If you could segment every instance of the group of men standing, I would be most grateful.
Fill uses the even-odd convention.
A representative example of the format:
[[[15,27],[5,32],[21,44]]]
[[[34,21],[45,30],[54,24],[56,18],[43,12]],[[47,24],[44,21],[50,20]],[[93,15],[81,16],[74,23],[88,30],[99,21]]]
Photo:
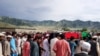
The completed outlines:
[[[6,32],[2,32],[1,34],[0,32],[0,56],[18,56],[19,54],[18,55],[18,50],[17,41],[15,40],[17,40],[16,36],[16,32],[12,32],[12,34],[7,32],[6,34]]]
[[[65,35],[63,34],[65,33],[50,32],[52,33],[38,33],[40,32],[34,33],[25,33],[9,32],[1,32],[0,35],[0,56],[100,56],[100,46],[98,40],[99,42],[98,37],[99,36],[91,36],[91,38],[83,37],[80,39],[75,39],[74,36],[71,36],[70,39],[66,39]]]

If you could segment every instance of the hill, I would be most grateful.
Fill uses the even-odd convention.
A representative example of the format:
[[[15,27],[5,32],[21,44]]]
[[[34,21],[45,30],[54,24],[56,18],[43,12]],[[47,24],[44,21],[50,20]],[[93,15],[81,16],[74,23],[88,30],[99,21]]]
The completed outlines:
[[[96,29],[100,29],[100,22],[84,21],[79,20],[71,21],[67,20],[55,21],[50,20],[38,21],[33,21],[25,20],[14,18],[12,18],[3,16],[1,17],[0,18],[0,26],[6,27],[4,26],[13,27],[26,26],[30,27],[43,26],[50,27],[51,26],[57,28],[68,28],[66,27],[75,28],[87,28]]]

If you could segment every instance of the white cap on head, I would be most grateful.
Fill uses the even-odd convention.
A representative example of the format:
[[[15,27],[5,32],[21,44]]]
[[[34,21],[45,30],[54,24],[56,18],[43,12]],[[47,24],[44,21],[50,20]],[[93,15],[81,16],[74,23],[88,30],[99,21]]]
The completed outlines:
[[[90,51],[91,47],[90,43],[84,41],[84,42],[81,43],[81,48],[85,50]]]
[[[12,37],[11,35],[9,35],[5,37],[9,38],[13,38]]]
[[[98,36],[94,36],[91,38],[98,38]]]
[[[50,34],[46,34],[47,38],[49,35]]]
[[[61,32],[58,34],[63,34]]]
[[[2,32],[0,33],[6,34],[6,32]]]
[[[6,36],[2,33],[0,33],[0,36]]]

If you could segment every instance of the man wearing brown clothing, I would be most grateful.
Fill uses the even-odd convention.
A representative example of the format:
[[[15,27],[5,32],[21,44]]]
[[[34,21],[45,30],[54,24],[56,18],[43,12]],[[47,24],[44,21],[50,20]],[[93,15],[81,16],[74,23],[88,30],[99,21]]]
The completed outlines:
[[[10,41],[12,37],[13,36],[9,35],[8,34],[7,39],[5,42],[4,47],[4,56],[10,56],[11,52]]]

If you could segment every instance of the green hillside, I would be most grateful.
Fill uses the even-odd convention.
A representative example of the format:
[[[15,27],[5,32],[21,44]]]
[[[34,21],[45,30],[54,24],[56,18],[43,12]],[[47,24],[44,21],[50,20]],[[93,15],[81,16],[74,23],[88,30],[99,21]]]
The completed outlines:
[[[2,16],[0,18],[0,27],[19,27],[23,26],[28,27],[34,27],[39,26],[48,27],[61,28],[69,28],[67,27],[72,28],[87,28],[96,29],[100,29],[100,22],[84,21],[79,20],[71,21],[67,20],[55,21],[50,20],[38,21],[33,21],[25,20],[14,18]]]
[[[15,28],[16,26],[8,23],[0,22],[0,27],[11,28]]]

